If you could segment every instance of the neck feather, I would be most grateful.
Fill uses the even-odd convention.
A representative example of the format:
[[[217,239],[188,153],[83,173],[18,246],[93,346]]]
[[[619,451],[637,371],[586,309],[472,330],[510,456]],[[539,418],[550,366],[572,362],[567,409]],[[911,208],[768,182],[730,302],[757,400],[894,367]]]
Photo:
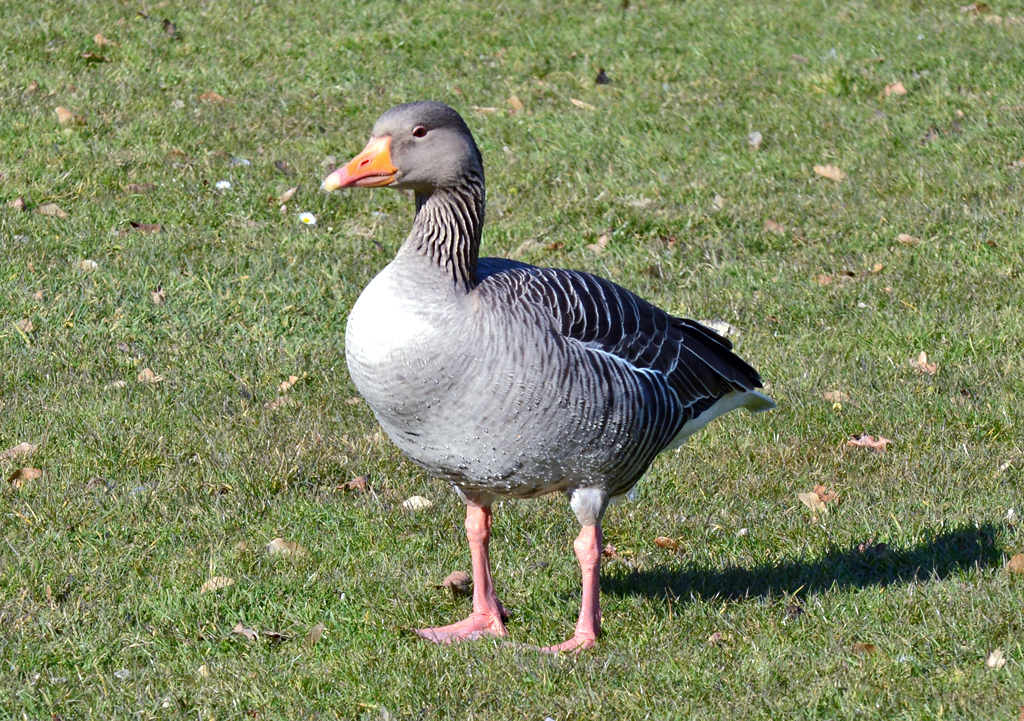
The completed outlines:
[[[467,292],[477,285],[477,264],[484,217],[485,195],[482,174],[454,188],[438,188],[428,194],[416,193],[416,215],[412,230],[403,246],[403,250],[416,253],[451,280],[456,289]]]

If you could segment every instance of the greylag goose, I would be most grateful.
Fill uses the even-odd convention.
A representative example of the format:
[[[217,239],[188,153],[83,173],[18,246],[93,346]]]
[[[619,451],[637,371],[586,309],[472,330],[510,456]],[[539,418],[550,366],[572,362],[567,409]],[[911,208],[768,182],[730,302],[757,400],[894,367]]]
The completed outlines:
[[[673,448],[718,416],[740,407],[756,413],[774,408],[773,401],[755,389],[763,386],[757,372],[731,351],[731,343],[695,321],[674,317],[612,282],[584,272],[538,267],[510,260],[478,257],[486,203],[482,157],[464,120],[451,108],[438,102],[415,102],[394,107],[381,115],[363,152],[323,180],[323,189],[386,186],[415,192],[416,212],[412,230],[393,259],[364,289],[349,314],[345,340],[346,357],[352,380],[390,439],[426,472],[448,480],[467,505],[465,526],[472,557],[473,609],[469,618],[451,625],[417,630],[421,637],[440,644],[487,636],[506,636],[507,613],[494,591],[488,554],[493,502],[497,497],[526,498],[563,491],[582,528],[573,545],[582,573],[582,604],[574,635],[563,643],[541,649],[552,653],[592,647],[600,632],[599,573],[602,545],[601,520],[611,500],[628,493],[660,452]]]

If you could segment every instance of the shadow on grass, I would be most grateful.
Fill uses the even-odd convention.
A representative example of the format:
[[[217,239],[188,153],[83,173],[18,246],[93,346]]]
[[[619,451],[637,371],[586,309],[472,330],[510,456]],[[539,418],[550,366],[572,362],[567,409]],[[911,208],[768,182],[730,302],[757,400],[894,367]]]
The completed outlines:
[[[1002,554],[995,542],[997,528],[992,523],[979,526],[966,526],[934,536],[930,541],[905,549],[886,546],[865,544],[846,550],[832,550],[816,561],[783,560],[750,568],[732,567],[723,569],[691,567],[676,568],[662,567],[621,573],[613,565],[602,578],[602,592],[619,595],[643,595],[660,598],[719,598],[734,599],[762,596],[801,596],[830,589],[858,588],[940,579],[971,567],[984,568],[1002,563]]]

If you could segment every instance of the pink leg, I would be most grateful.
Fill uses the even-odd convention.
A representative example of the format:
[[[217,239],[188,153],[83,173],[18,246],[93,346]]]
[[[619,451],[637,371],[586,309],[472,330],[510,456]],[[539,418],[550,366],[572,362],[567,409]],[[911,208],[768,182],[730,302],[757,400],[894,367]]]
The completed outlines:
[[[468,618],[460,622],[439,628],[417,629],[416,634],[435,643],[448,644],[460,641],[477,639],[485,635],[507,636],[504,621],[508,614],[496,597],[489,565],[488,546],[492,516],[490,507],[482,507],[468,504],[465,524],[472,557],[473,585],[473,611]]]
[[[599,523],[593,526],[583,526],[579,535],[573,545],[581,567],[582,577],[582,600],[580,613],[573,637],[558,645],[541,648],[543,652],[556,653],[567,651],[578,651],[595,646],[596,638],[600,635],[601,615],[599,595],[600,589],[600,564],[602,548],[602,534]]]

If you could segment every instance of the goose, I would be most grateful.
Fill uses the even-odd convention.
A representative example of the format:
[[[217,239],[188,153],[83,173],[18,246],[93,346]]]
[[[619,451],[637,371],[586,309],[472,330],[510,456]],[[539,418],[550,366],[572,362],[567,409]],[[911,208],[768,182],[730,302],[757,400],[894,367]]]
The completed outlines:
[[[392,107],[377,120],[365,149],[323,180],[323,189],[388,187],[413,191],[416,209],[412,229],[392,260],[364,289],[348,315],[345,339],[346,360],[352,380],[387,435],[412,460],[430,474],[448,481],[466,505],[465,527],[471,554],[473,587],[471,615],[455,624],[415,630],[420,637],[441,645],[488,636],[506,637],[509,615],[495,592],[488,555],[493,503],[498,497],[522,499],[563,492],[582,527],[573,545],[582,574],[582,602],[575,631],[567,641],[540,649],[552,653],[592,648],[600,633],[600,563],[603,551],[601,521],[610,502],[628,494],[659,453],[676,447],[716,417],[740,407],[755,413],[774,408],[774,401],[755,389],[763,387],[758,372],[732,352],[731,342],[693,320],[675,317],[608,280],[580,271],[538,267],[507,259],[478,257],[486,204],[482,156],[464,119],[447,104],[422,101]]]

